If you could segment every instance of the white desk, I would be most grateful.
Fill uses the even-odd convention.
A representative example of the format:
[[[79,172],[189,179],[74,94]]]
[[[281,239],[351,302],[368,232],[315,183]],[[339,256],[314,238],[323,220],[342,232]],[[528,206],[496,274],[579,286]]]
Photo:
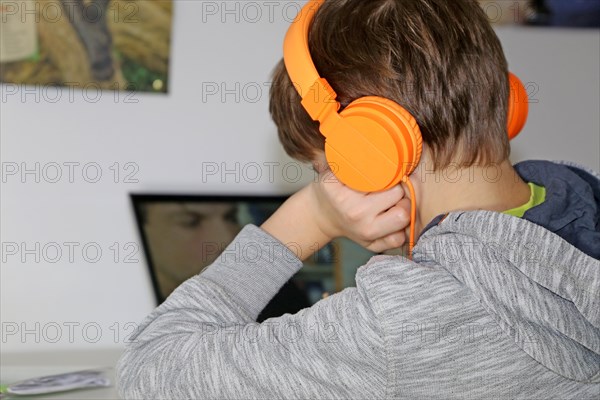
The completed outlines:
[[[51,395],[9,397],[9,399],[70,399],[85,400],[89,399],[102,400],[115,400],[119,398],[115,389],[114,367],[122,351],[110,349],[103,351],[81,351],[30,353],[2,353],[0,357],[0,381],[3,385],[31,378],[93,368],[100,368],[113,367],[109,375],[112,386],[107,388],[88,389],[58,393]]]

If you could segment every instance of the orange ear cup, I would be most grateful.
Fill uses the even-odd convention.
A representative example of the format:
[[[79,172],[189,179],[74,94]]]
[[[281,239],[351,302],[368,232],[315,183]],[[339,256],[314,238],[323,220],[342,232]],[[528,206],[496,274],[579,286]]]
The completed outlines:
[[[509,139],[510,141],[519,134],[525,125],[528,115],[528,98],[526,90],[524,86],[518,77],[512,73],[509,74],[510,93],[508,107],[508,121],[507,128]]]
[[[393,101],[380,97],[368,96],[355,100],[340,113],[342,120],[334,124],[323,123],[320,128],[326,139],[325,151],[328,162],[339,180],[357,191],[372,192],[389,189],[411,174],[418,163],[422,152],[422,136],[416,120],[408,111]],[[524,127],[528,114],[528,100],[526,90],[519,78],[509,72],[510,94],[508,105],[507,128],[509,139],[516,137]]]
[[[396,103],[381,97],[369,96],[354,101],[340,113],[341,120],[334,124],[322,123],[323,134],[326,138],[325,150],[327,159],[336,176],[349,187],[362,192],[371,192],[385,190],[397,184],[406,176],[410,175],[418,163],[422,152],[422,140],[420,130],[417,123],[410,113]]]

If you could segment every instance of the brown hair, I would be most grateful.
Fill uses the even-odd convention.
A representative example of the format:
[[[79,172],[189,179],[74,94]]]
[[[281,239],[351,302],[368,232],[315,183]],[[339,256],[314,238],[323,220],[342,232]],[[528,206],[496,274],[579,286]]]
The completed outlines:
[[[421,129],[423,140],[431,149],[435,169],[444,168],[453,163],[463,166],[505,161],[510,153],[506,125],[509,88],[507,63],[500,42],[483,12],[475,0],[327,0],[317,12],[309,33],[309,46],[315,67],[337,92],[342,109],[358,97],[375,95],[391,99],[406,108],[416,119]],[[324,148],[324,139],[318,130],[318,123],[313,121],[301,105],[300,98],[289,77],[282,61],[275,67],[270,95],[270,112],[278,128],[279,137],[288,155],[299,160],[308,161],[314,158],[315,152]]]

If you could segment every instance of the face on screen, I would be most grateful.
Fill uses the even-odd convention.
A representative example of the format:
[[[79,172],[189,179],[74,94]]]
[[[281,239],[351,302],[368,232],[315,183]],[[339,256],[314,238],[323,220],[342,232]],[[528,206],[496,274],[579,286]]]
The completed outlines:
[[[201,272],[203,268],[211,264],[221,252],[234,238],[240,230],[237,218],[237,205],[228,203],[208,203],[175,202],[171,203],[144,204],[144,230],[161,295],[165,298],[180,284],[189,278]]]

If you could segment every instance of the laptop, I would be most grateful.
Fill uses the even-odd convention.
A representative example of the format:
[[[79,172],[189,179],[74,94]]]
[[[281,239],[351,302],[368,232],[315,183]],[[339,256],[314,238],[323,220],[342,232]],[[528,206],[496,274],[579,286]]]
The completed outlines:
[[[289,196],[183,195],[161,194],[130,194],[137,225],[152,283],[157,305],[163,302],[174,289],[188,279],[198,274],[211,265],[246,224],[259,226],[275,212]],[[304,267],[286,283],[259,316],[258,321],[288,313],[292,314],[312,305],[325,297],[355,284],[354,277],[357,268],[364,264],[374,254],[346,239],[340,239],[332,242],[320,250],[304,263]]]

